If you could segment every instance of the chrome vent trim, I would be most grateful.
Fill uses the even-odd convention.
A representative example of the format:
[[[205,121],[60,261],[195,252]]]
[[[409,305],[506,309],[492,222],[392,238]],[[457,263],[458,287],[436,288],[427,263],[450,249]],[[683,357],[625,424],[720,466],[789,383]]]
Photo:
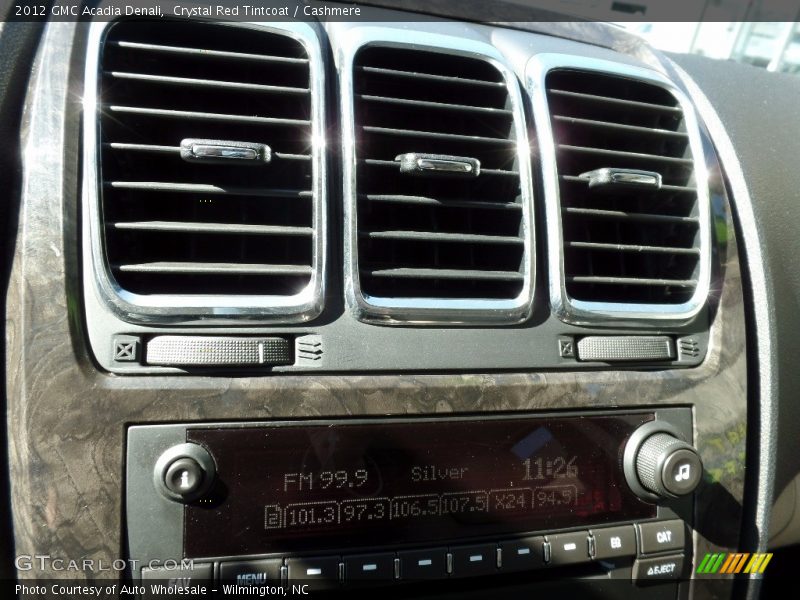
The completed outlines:
[[[534,236],[532,214],[532,184],[530,160],[530,149],[524,115],[521,91],[516,77],[497,49],[486,43],[432,33],[408,32],[382,27],[371,27],[354,30],[335,49],[341,80],[343,164],[345,291],[348,306],[359,320],[386,325],[498,325],[519,323],[528,318],[532,309],[534,286]],[[507,299],[410,297],[385,297],[370,295],[362,289],[358,256],[359,245],[357,171],[354,64],[357,53],[366,46],[374,46],[448,54],[485,61],[495,67],[501,74],[509,100],[509,108],[513,114],[513,129],[516,140],[516,158],[520,178],[521,230],[518,237],[525,246],[519,275],[522,281],[521,291],[516,297]],[[392,272],[393,277],[419,276],[421,268],[409,271]],[[453,273],[446,270],[435,273],[443,278],[462,277],[464,273]],[[490,277],[498,277],[498,273],[486,273]],[[423,276],[435,275],[427,272]]]
[[[610,61],[579,56],[546,53],[533,56],[526,65],[526,83],[532,102],[537,134],[545,200],[548,257],[549,293],[552,310],[562,321],[579,325],[636,326],[680,325],[694,318],[704,307],[709,295],[711,272],[711,232],[710,195],[704,147],[697,116],[687,96],[668,79],[654,70]],[[639,303],[586,301],[571,298],[567,291],[564,266],[564,243],[557,152],[547,94],[546,78],[549,71],[570,69],[626,78],[658,86],[674,96],[682,112],[688,138],[696,185],[699,259],[694,293],[688,300],[678,303]]]
[[[235,224],[179,222],[126,223],[122,226],[130,231],[184,232],[198,230],[224,238],[231,234],[301,236],[311,240],[311,260],[308,266],[231,263],[197,263],[192,273],[201,274],[227,272],[235,275],[300,276],[309,278],[302,290],[287,295],[251,293],[135,293],[123,288],[114,276],[106,254],[101,185],[100,111],[103,107],[99,92],[104,44],[111,27],[119,21],[92,23],[89,29],[83,99],[83,175],[82,190],[84,263],[87,267],[86,284],[93,286],[96,295],[121,319],[129,322],[148,324],[221,324],[245,321],[252,324],[295,323],[307,322],[322,312],[326,282],[327,204],[325,147],[325,103],[324,66],[320,41],[314,28],[306,23],[274,23],[257,25],[240,23],[211,24],[215,27],[232,27],[288,37],[301,44],[308,58],[310,101],[310,139],[307,146],[311,165],[310,190],[304,197],[311,205],[311,226],[293,228]],[[182,52],[180,43],[170,44],[171,48],[138,48],[164,56],[214,56],[214,52],[200,54],[202,38]],[[180,263],[167,261],[160,263],[127,265],[130,272],[184,272]],[[211,185],[185,185],[175,191],[216,195],[226,192],[236,195],[242,191],[230,185],[223,190]],[[177,117],[219,121],[220,115],[195,114],[190,111]],[[163,147],[163,153],[180,154],[180,140],[176,140],[174,147]],[[149,150],[130,144],[120,150],[132,152]],[[260,60],[256,54],[244,54],[248,61]],[[217,51],[220,59],[231,59],[236,57]],[[190,79],[187,84],[200,86],[204,81]],[[248,194],[260,195],[249,187]],[[287,161],[299,157],[286,155]]]

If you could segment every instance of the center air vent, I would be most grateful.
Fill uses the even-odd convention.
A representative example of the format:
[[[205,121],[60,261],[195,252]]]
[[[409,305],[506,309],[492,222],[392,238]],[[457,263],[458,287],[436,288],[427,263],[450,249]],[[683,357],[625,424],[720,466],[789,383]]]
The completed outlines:
[[[516,80],[491,61],[436,51],[370,45],[356,52],[352,73],[355,149],[354,230],[351,238],[356,299],[367,318],[404,322],[447,321],[452,322],[519,321],[527,311],[531,292],[531,230],[529,222],[530,191],[528,160],[520,161],[520,151],[527,146]]]
[[[680,93],[648,71],[613,65],[624,72],[616,74],[562,65],[554,58],[553,68],[540,74],[544,86],[538,90],[549,109],[538,121],[548,120],[553,139],[543,137],[542,146],[553,152],[554,170],[549,196],[551,225],[561,223],[551,246],[551,259],[558,261],[552,270],[554,301],[568,319],[593,314],[597,317],[689,318],[704,303],[708,285],[708,191],[700,145],[691,141],[698,138],[697,125],[687,103],[679,101]]]
[[[315,89],[315,74],[320,69],[317,42],[293,32],[179,21],[121,21],[108,29],[96,71],[98,128],[95,138],[100,159],[97,242],[104,253],[112,302],[128,304],[128,314],[146,315],[155,306],[161,315],[188,311],[196,315],[248,316],[270,320],[296,321],[318,313],[321,295],[323,198],[320,148],[311,144],[321,131],[322,89]]]

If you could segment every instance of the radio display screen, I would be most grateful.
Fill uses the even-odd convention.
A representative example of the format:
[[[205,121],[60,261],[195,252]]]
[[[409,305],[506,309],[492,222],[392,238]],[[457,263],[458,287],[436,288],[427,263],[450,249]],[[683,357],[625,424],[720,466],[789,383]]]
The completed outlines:
[[[187,558],[404,544],[544,530],[657,516],[655,506],[639,500],[627,486],[621,467],[625,441],[638,426],[653,419],[653,413],[612,416],[430,419],[320,424],[292,423],[253,427],[189,428],[186,440],[206,446],[217,465],[217,481],[208,497],[185,507],[184,553]]]

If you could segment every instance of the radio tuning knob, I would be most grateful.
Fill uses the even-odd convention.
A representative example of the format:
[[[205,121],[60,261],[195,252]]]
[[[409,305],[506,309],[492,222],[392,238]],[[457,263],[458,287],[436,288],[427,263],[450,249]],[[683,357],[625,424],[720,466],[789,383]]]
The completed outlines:
[[[699,455],[692,446],[678,437],[677,432],[665,431],[665,426],[653,422],[642,427],[632,435],[625,449],[624,472],[629,485],[641,498],[651,501],[674,498],[691,494],[697,487],[701,481],[703,466]]]
[[[170,500],[186,503],[200,498],[211,486],[214,480],[216,471],[214,462],[207,450],[198,444],[190,443],[184,443],[172,447],[163,452],[156,462],[153,473],[153,482],[157,489]]]

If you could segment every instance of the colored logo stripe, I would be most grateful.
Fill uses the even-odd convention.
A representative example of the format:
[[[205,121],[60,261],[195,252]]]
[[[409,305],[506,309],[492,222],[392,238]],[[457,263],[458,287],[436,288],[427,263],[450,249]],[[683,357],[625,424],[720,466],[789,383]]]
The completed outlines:
[[[721,573],[728,573],[730,568],[731,564],[738,560],[738,554],[728,554],[721,568]]]
[[[709,572],[712,573],[717,573],[726,557],[726,553],[721,553],[718,557],[714,564],[711,568]]]
[[[720,574],[727,574],[732,572],[731,567],[735,565],[738,561],[741,555],[737,553],[729,553],[727,557],[722,566],[720,570]]]
[[[754,554],[744,571],[746,573],[763,573],[767,566],[773,555],[771,552],[766,554]]]
[[[697,573],[705,573],[706,568],[709,561],[711,557],[711,554],[707,553],[706,554],[702,561],[698,567],[697,569]]]
[[[734,573],[740,573],[750,555],[749,553],[746,553],[742,554],[740,559],[736,565],[734,567],[732,571]]]
[[[737,553],[729,555],[728,559],[723,566],[721,573],[731,574],[739,573],[744,566],[745,562],[750,555],[747,553]]]
[[[724,553],[716,553],[712,554],[707,554],[696,571],[699,573],[712,574],[717,572],[726,556],[728,556]]]
[[[773,553],[757,553],[753,554],[747,553],[707,553],[699,565],[696,571],[699,574],[739,574],[744,568],[744,573],[763,573],[767,565],[772,560]]]

